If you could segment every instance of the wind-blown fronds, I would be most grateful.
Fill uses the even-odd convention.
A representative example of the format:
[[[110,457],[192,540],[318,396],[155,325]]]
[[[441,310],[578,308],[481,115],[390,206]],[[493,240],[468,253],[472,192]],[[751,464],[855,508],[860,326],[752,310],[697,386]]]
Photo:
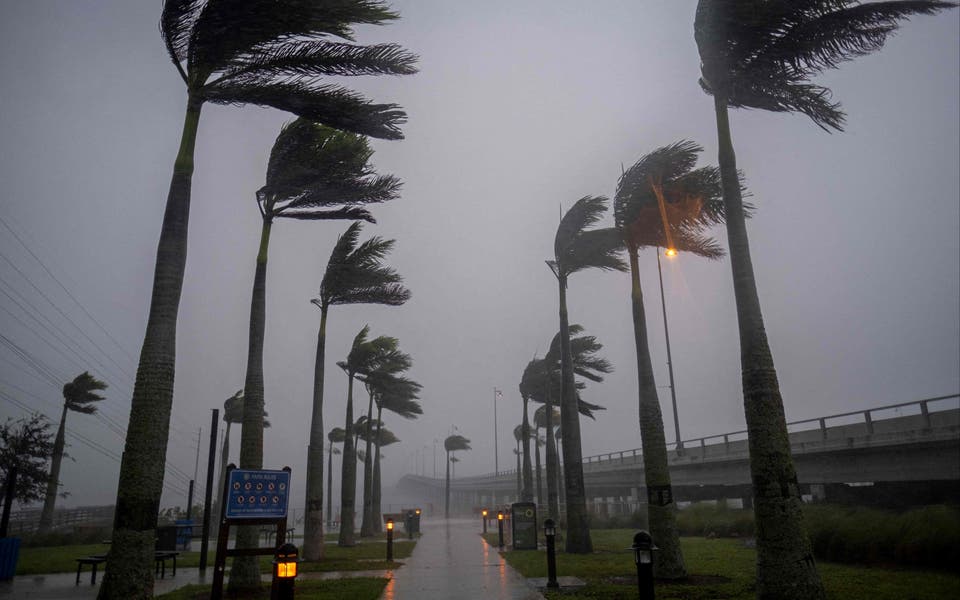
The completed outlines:
[[[405,114],[395,104],[374,104],[346,88],[321,82],[325,77],[360,75],[405,75],[415,73],[417,56],[394,44],[359,45],[329,40],[330,36],[353,42],[353,24],[383,24],[398,17],[383,2],[376,0],[329,0],[321,3],[308,0],[165,0],[160,27],[169,54],[186,84],[192,98],[223,104],[255,104],[275,107],[339,129],[386,139],[401,139],[399,127],[405,120]]]
[[[332,443],[342,443],[345,439],[345,431],[343,428],[335,427],[329,431],[327,436],[328,440]]]
[[[394,246],[394,240],[385,240],[376,236],[357,246],[361,227],[360,223],[354,223],[338,239],[332,252],[320,288],[320,296],[312,301],[322,308],[334,305],[365,303],[372,303],[399,306],[409,300],[411,293],[402,284],[402,278],[394,269],[382,265],[381,261],[387,256]]]
[[[454,434],[444,439],[444,447],[447,452],[470,450],[470,440],[459,434]]]
[[[861,3],[856,0],[774,0],[763,2],[736,0],[701,0],[698,4],[695,23],[695,35],[701,58],[701,85],[707,93],[723,97],[729,106],[760,109],[778,112],[802,112],[825,130],[842,130],[845,117],[838,102],[831,101],[830,89],[809,83],[809,79],[848,60],[879,50],[901,21],[918,14],[930,15],[957,5],[951,2],[914,0]]]
[[[104,400],[104,397],[95,392],[107,389],[107,384],[97,379],[85,371],[63,386],[63,394],[68,411],[69,410],[83,414],[95,414],[98,408],[93,403]]]
[[[618,255],[622,247],[622,243],[616,233],[608,229],[588,230],[586,229],[600,221],[607,207],[607,198],[600,196],[585,196],[576,202],[563,216],[557,230],[554,247],[555,257],[549,264],[556,269],[558,276],[564,277],[581,270],[593,267],[609,270],[626,270],[626,265]]]

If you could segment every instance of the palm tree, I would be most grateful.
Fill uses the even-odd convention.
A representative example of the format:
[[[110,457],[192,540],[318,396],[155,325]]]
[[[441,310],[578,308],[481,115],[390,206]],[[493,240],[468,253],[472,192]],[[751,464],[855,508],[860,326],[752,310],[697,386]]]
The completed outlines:
[[[376,236],[358,245],[361,223],[355,222],[339,237],[332,251],[320,286],[319,297],[310,301],[321,309],[315,360],[313,397],[307,468],[306,493],[306,509],[303,555],[306,560],[319,560],[323,554],[322,506],[323,502],[323,392],[325,372],[325,339],[328,310],[331,306],[363,303],[399,306],[409,299],[410,293],[402,284],[402,278],[391,268],[384,266],[382,262],[396,243]]]
[[[590,268],[622,271],[627,269],[625,263],[617,256],[623,245],[614,229],[586,229],[598,222],[607,208],[607,198],[586,196],[576,202],[561,219],[555,238],[554,259],[546,262],[558,280],[559,300],[561,375],[560,397],[561,425],[564,433],[563,462],[567,509],[566,522],[567,528],[566,551],[570,553],[588,553],[592,551],[583,475],[578,406],[571,355],[569,323],[566,296],[568,280],[572,274]]]
[[[680,250],[709,258],[719,258],[723,253],[715,241],[701,236],[697,230],[723,220],[718,170],[713,167],[694,169],[701,147],[691,141],[683,141],[659,148],[644,156],[622,175],[618,183],[614,204],[615,223],[627,250],[632,286],[632,311],[639,386],[639,420],[643,452],[645,483],[648,493],[648,517],[652,535],[660,551],[655,553],[657,577],[671,579],[685,578],[686,571],[677,528],[663,423],[650,354],[638,262],[638,251],[645,247],[665,248],[673,252]]]
[[[226,425],[220,452],[220,461],[219,482],[217,490],[217,499],[212,514],[216,516],[211,522],[219,523],[219,512],[223,501],[221,497],[225,483],[227,468],[229,462],[231,425],[243,423],[244,409],[243,390],[239,390],[224,402],[224,413],[222,418]],[[270,422],[266,419],[268,413],[264,411],[262,424],[263,428],[270,428]]]
[[[60,485],[59,475],[65,444],[65,420],[69,410],[83,414],[94,414],[97,410],[95,403],[105,399],[95,392],[108,388],[107,384],[93,377],[90,373],[85,371],[63,386],[64,403],[60,422],[53,448],[51,458],[51,464],[39,526],[40,532],[47,532],[52,525],[58,486]]]
[[[373,447],[376,444],[374,426],[379,430],[382,424],[379,417],[374,421],[373,414],[374,400],[376,395],[383,391],[382,387],[371,385],[371,378],[378,375],[388,378],[396,379],[400,372],[395,370],[395,363],[382,365],[363,379],[366,388],[368,392],[368,409],[364,425],[365,454],[372,457]],[[373,461],[369,460],[364,463],[363,498],[363,507],[360,536],[369,537],[376,533],[376,519],[373,509]],[[412,367],[412,359],[406,353],[398,353],[397,360]]]
[[[701,63],[701,87],[714,98],[719,147],[719,162],[739,328],[744,402],[749,441],[755,517],[757,523],[758,597],[799,598],[821,598],[825,596],[802,519],[800,495],[788,441],[782,397],[766,334],[750,255],[744,211],[728,115],[728,107],[804,113],[824,130],[842,130],[844,115],[838,103],[831,101],[830,89],[809,82],[814,76],[843,62],[876,51],[898,27],[899,21],[915,14],[932,14],[956,5],[946,2],[917,0],[862,3],[855,0],[783,0],[760,2],[744,0],[699,0],[694,27]]]
[[[546,445],[547,442],[545,438],[540,438],[538,432],[541,427],[546,431],[548,419],[551,422],[559,422],[559,412],[552,408],[553,415],[547,416],[547,404],[537,409],[534,414],[534,424],[537,441],[535,456],[536,462],[536,475],[537,497],[538,505],[543,504],[546,497],[543,490],[541,459],[540,448],[541,445]]]
[[[522,476],[521,456],[523,455],[521,445],[524,441],[524,433],[528,428],[522,423],[515,427],[513,433],[516,443],[516,447],[513,451],[516,456],[517,498],[525,502],[530,501],[523,498],[524,490]],[[525,457],[525,462],[529,463],[529,457]]]
[[[373,516],[374,528],[377,533],[382,532],[382,522],[378,517],[382,512],[380,504],[381,492],[380,479],[380,448],[400,440],[393,436],[394,441],[388,443],[389,438],[382,431],[383,413],[385,409],[406,419],[415,419],[424,412],[417,400],[422,386],[418,383],[405,377],[377,372],[367,377],[367,385],[373,386],[377,391],[375,398],[377,405],[377,432],[374,438],[377,448],[373,466],[373,505],[371,509]]]
[[[390,372],[390,364],[396,373],[409,369],[408,357],[397,349],[398,343],[396,338],[381,336],[368,341],[369,326],[365,326],[354,339],[351,349],[346,360],[337,364],[346,372],[348,379],[348,392],[346,412],[341,491],[341,525],[338,541],[339,546],[354,546],[354,529],[356,474],[356,454],[354,441],[353,404],[353,383],[358,375],[367,375],[380,369]]]
[[[341,454],[341,451],[334,447],[334,443],[344,443],[345,432],[342,428],[334,427],[327,435],[329,443],[326,495],[327,499],[327,527],[332,528],[333,524],[332,511],[332,458],[334,454]]]
[[[460,450],[470,450],[470,440],[459,434],[453,434],[444,439],[444,448],[446,452],[446,464],[445,505],[445,518],[449,519],[450,515],[450,477],[451,463],[457,459],[451,456],[451,453]]]
[[[140,600],[152,596],[153,580],[152,552],[163,478],[173,393],[177,316],[185,267],[195,143],[203,103],[269,105],[339,129],[385,139],[399,139],[404,113],[394,104],[375,104],[348,89],[322,80],[327,75],[412,74],[417,57],[392,44],[361,46],[330,39],[352,40],[352,24],[384,24],[398,16],[378,0],[342,0],[334,5],[293,0],[251,0],[242,4],[196,0],[165,0],[159,26],[169,54],[187,89],[186,110],[179,149],[175,161],[157,251],[148,321],[140,355],[118,485],[114,527],[105,576],[98,597],[104,599]],[[260,574],[252,571],[246,579],[231,579],[231,587],[255,586]]]
[[[522,426],[526,432],[523,436],[522,486],[520,495],[521,501],[528,502],[533,500],[533,479],[530,455],[530,438],[535,435],[530,430],[528,411],[528,404],[531,394],[534,393],[533,371],[529,373],[525,369],[519,385],[519,390],[522,402]],[[539,495],[539,463],[537,477]]]

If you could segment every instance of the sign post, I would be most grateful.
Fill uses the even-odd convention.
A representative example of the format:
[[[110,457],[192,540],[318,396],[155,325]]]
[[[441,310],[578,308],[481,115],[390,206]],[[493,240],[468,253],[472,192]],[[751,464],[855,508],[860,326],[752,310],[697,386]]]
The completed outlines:
[[[226,557],[274,555],[277,548],[285,543],[288,503],[290,492],[290,467],[285,467],[281,470],[258,470],[238,469],[231,463],[227,468],[223,493],[223,501],[215,561],[214,576],[210,599],[222,600]],[[273,525],[277,527],[275,540],[277,546],[266,548],[227,548],[230,528],[239,525]]]
[[[527,549],[536,550],[538,545],[537,541],[538,537],[536,511],[536,504],[531,502],[520,502],[511,505],[511,522],[513,545],[513,550],[523,550]]]

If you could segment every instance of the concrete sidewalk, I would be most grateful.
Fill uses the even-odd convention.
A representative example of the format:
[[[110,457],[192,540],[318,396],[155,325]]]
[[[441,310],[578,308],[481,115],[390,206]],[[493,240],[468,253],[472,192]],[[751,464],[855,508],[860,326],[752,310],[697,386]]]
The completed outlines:
[[[404,567],[395,571],[380,600],[543,600],[543,596],[500,557],[497,551],[481,539],[479,519],[431,519],[423,521],[422,530],[424,534],[419,540],[411,557],[404,559]]]

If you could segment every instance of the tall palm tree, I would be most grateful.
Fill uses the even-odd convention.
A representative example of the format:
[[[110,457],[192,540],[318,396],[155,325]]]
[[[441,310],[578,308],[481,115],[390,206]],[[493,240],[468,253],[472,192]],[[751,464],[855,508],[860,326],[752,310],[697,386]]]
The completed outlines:
[[[371,378],[378,375],[396,380],[400,372],[395,370],[395,363],[383,364],[375,371],[362,378],[368,393],[368,409],[364,425],[365,456],[373,457],[376,434],[375,427],[378,431],[382,424],[379,417],[374,421],[373,414],[375,395],[384,392],[383,388],[375,384],[371,385]],[[362,501],[363,510],[362,515],[360,537],[370,537],[376,533],[376,518],[373,508],[373,474],[374,460],[369,460],[364,462],[364,473]],[[412,359],[406,353],[399,353],[397,359],[412,367]]]
[[[456,460],[450,453],[462,450],[470,450],[470,440],[459,434],[453,434],[444,439],[444,448],[446,452],[445,499],[445,518],[449,519],[450,515],[450,491],[451,463]]]
[[[327,527],[332,528],[333,524],[332,507],[332,459],[334,454],[341,454],[341,451],[336,448],[334,444],[344,442],[345,432],[342,428],[334,427],[327,435],[329,446],[327,472],[327,483],[326,487],[327,507],[326,516],[327,514]]]
[[[513,451],[516,457],[517,498],[521,501],[528,502],[524,497],[524,490],[522,474],[521,456],[523,456],[522,445],[524,441],[524,432],[530,428],[522,423],[514,428],[513,433],[516,443],[516,447]],[[529,457],[525,457],[524,462],[529,463]],[[529,447],[528,440],[526,445]]]
[[[628,267],[618,255],[623,245],[614,229],[587,229],[601,219],[607,207],[607,198],[586,196],[576,202],[562,218],[556,233],[554,247],[554,259],[546,262],[558,280],[559,300],[561,375],[560,399],[561,425],[564,433],[563,462],[567,509],[566,520],[567,530],[566,551],[570,553],[592,553],[583,474],[578,406],[570,344],[570,331],[566,295],[569,276],[589,268],[623,271]]]
[[[410,368],[405,355],[398,350],[398,342],[396,338],[385,336],[368,339],[369,327],[365,326],[354,339],[346,361],[338,363],[348,376],[348,391],[346,412],[341,491],[341,525],[338,541],[339,546],[354,546],[354,528],[356,481],[356,453],[354,439],[353,404],[353,384],[358,375],[365,376],[379,369],[390,372],[390,364],[396,373]]]
[[[656,553],[655,570],[659,578],[674,579],[686,577],[686,571],[677,528],[663,423],[649,347],[642,290],[640,284],[638,254],[642,247],[665,248],[674,253],[679,250],[710,258],[719,258],[723,253],[715,241],[699,235],[699,229],[723,220],[718,168],[710,167],[694,169],[701,147],[691,141],[682,141],[672,145],[659,148],[641,158],[622,175],[618,183],[614,204],[615,223],[627,250],[630,268],[633,327],[636,348],[639,398],[639,422],[643,451],[645,483],[648,494],[648,517],[652,535],[660,551]]]
[[[782,397],[766,334],[750,255],[743,204],[729,122],[728,107],[803,113],[824,130],[843,130],[844,115],[838,103],[831,101],[830,90],[809,81],[821,72],[881,48],[887,37],[896,31],[900,21],[916,14],[932,14],[956,5],[948,2],[916,0],[861,3],[855,0],[699,0],[694,27],[701,63],[701,87],[714,98],[719,147],[719,162],[739,328],[744,405],[748,432],[755,518],[757,522],[758,598],[821,598],[825,595],[802,520],[800,493],[788,441]]]
[[[377,445],[373,466],[373,504],[372,511],[374,518],[375,529],[379,534],[382,530],[382,523],[378,517],[382,512],[380,504],[381,495],[380,476],[380,448],[388,445],[386,436],[381,434],[380,426],[383,422],[383,411],[386,410],[407,419],[414,419],[423,414],[423,409],[417,401],[422,386],[417,382],[402,376],[389,375],[377,372],[367,378],[367,383],[378,389],[376,396],[378,429],[374,439]]]
[[[401,441],[393,432],[381,427],[377,432],[373,474],[373,487],[372,491],[373,499],[373,514],[378,516],[382,514],[381,505],[382,492],[380,463],[383,457],[381,452],[381,448]],[[381,522],[378,518],[376,529],[378,533],[382,532]]]
[[[179,149],[176,157],[158,245],[149,315],[132,396],[130,417],[120,471],[112,543],[99,599],[140,600],[152,596],[153,574],[152,552],[162,487],[173,392],[177,316],[186,261],[188,224],[196,136],[203,103],[268,105],[339,129],[385,139],[399,139],[404,113],[394,104],[375,104],[347,88],[322,80],[328,75],[407,74],[415,72],[416,57],[392,43],[367,46],[350,44],[353,24],[385,24],[398,16],[378,0],[341,0],[333,5],[295,0],[249,0],[241,3],[205,0],[165,0],[159,25],[168,53],[187,89],[186,110]],[[236,586],[257,584],[237,579]]]
[[[319,297],[310,301],[321,309],[320,324],[317,336],[312,409],[307,465],[306,492],[306,510],[303,555],[306,560],[319,560],[323,554],[323,435],[323,392],[325,372],[325,340],[328,311],[331,306],[364,303],[397,306],[409,299],[410,293],[402,284],[402,278],[392,269],[381,264],[393,247],[395,241],[374,237],[359,244],[360,222],[355,222],[339,237],[333,249],[320,285]]]
[[[553,415],[547,416],[547,404],[537,409],[534,414],[534,426],[537,437],[537,442],[535,454],[536,464],[536,476],[537,498],[538,505],[543,505],[546,498],[543,487],[543,477],[542,472],[540,446],[546,446],[547,440],[539,437],[539,429],[544,428],[546,433],[547,422],[559,422],[559,412],[553,409]]]
[[[63,386],[64,403],[62,413],[51,456],[51,464],[39,526],[41,532],[47,532],[52,525],[59,480],[59,475],[65,444],[65,421],[68,411],[77,412],[83,414],[94,414],[97,410],[95,403],[105,399],[95,392],[107,389],[107,384],[93,377],[90,373],[85,371]]]
[[[522,402],[522,426],[525,430],[522,443],[523,447],[522,482],[520,497],[521,501],[528,502],[533,500],[533,479],[530,455],[530,439],[536,435],[531,431],[528,414],[528,403],[535,386],[533,369],[529,372],[525,369],[519,385],[519,390]],[[537,476],[539,493],[539,463]]]

